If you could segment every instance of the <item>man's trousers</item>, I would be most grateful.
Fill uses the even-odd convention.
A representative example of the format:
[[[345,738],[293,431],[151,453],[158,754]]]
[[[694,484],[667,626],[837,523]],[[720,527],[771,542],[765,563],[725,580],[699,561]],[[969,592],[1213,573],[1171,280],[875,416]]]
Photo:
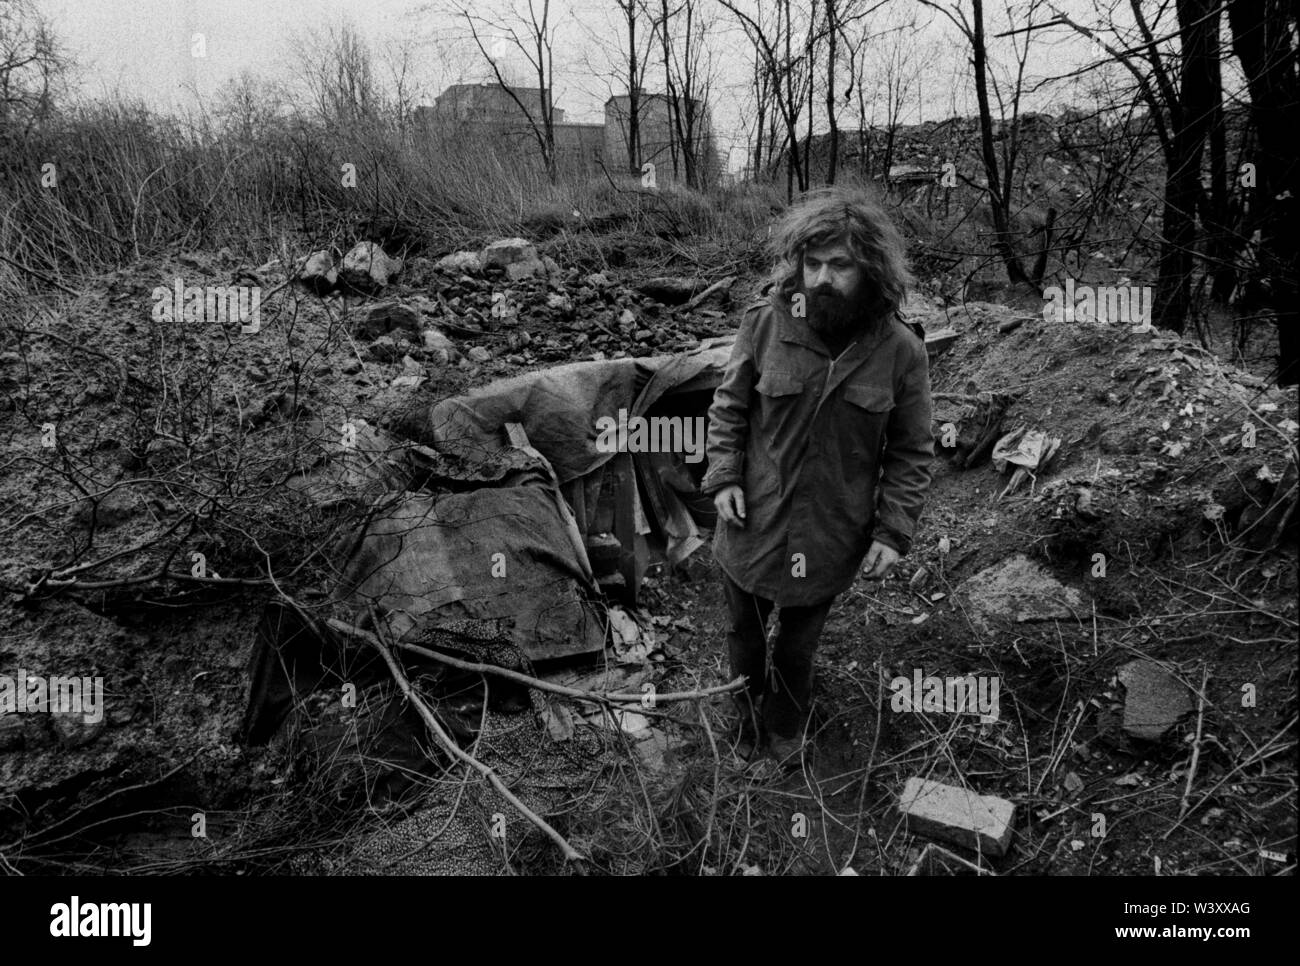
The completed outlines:
[[[799,736],[807,725],[813,691],[814,653],[834,597],[817,605],[779,608],[771,665],[768,665],[765,626],[774,606],[773,601],[747,593],[724,573],[724,590],[729,612],[728,646],[732,676],[745,675],[749,687],[736,695],[740,713],[763,725],[769,735],[787,739]]]

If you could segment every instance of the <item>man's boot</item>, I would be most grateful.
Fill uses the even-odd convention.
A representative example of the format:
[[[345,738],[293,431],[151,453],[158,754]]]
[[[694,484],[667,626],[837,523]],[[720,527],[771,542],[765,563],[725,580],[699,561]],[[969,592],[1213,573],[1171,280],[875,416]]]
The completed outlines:
[[[758,734],[752,718],[743,718],[738,725],[733,751],[738,759],[747,762],[753,758],[758,745]]]
[[[734,696],[736,715],[732,736],[737,757],[746,761],[752,756],[759,742],[760,709],[765,683],[765,625],[772,603],[748,594],[724,575],[724,586],[730,621],[727,641],[731,674],[735,677],[746,677],[746,687]]]
[[[769,752],[774,759],[791,767],[799,764],[810,718],[814,680],[814,652],[832,602],[828,601],[818,605],[782,608],[779,614],[777,632],[774,644],[773,665],[763,703],[763,721]]]
[[[800,763],[805,744],[802,732],[789,738],[769,734],[768,739],[768,750],[773,759],[788,767],[797,767]]]

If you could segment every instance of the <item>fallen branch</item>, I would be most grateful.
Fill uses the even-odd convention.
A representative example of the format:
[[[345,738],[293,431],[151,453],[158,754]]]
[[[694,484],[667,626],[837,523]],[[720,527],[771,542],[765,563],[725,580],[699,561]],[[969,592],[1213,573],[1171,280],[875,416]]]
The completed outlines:
[[[384,660],[402,693],[417,711],[429,730],[446,751],[455,758],[478,771],[506,801],[526,819],[553,840],[563,853],[567,861],[585,861],[585,857],[576,851],[559,832],[522,802],[505,785],[491,768],[463,750],[448,736],[427,704],[413,688],[393,656],[391,650],[378,635],[365,634],[365,638],[379,653]],[[371,612],[376,628],[381,627],[372,604]]]
[[[716,817],[718,802],[718,791],[720,778],[721,764],[716,741],[707,719],[707,715],[703,706],[699,706],[700,719],[708,741],[714,766],[713,773],[713,784],[709,812],[702,839],[704,847],[701,857],[701,874],[708,857],[713,828]]]
[[[1189,800],[1198,767],[1201,747],[1206,696],[1205,692],[1208,679],[1209,670],[1207,665],[1203,670],[1202,681],[1199,694],[1196,733],[1184,792],[1181,801],[1180,811],[1176,822],[1163,834],[1162,839],[1167,839],[1171,833],[1179,827],[1189,812]]]
[[[22,264],[0,253],[0,260],[29,275],[58,289],[68,295],[79,298],[82,293],[77,292],[63,285],[54,279],[36,270]]]
[[[702,291],[690,299],[686,305],[686,310],[693,310],[713,295],[723,290],[728,290],[738,277],[734,276],[729,276],[710,285]]]
[[[600,704],[625,703],[640,703],[646,695],[640,694],[596,692],[556,684],[519,672],[494,665],[461,660],[417,645],[396,641],[394,647],[458,669],[481,674],[492,674],[543,691]],[[739,690],[744,686],[744,677],[739,677],[727,684],[694,691],[654,694],[655,703],[699,700]],[[335,618],[326,620],[327,626],[334,630],[360,638],[372,644],[378,641],[370,632]]]
[[[135,586],[165,579],[216,586],[238,586],[259,587],[272,585],[271,581],[265,578],[197,577],[191,574],[160,569],[140,576],[118,578],[99,581],[83,581],[76,578],[65,580],[55,578],[48,572],[23,587],[23,595],[29,598],[43,590],[59,591],[71,589],[78,591],[101,591]]]
[[[1283,745],[1268,751],[1279,739],[1296,725],[1297,717],[1293,716],[1284,726],[1245,760],[1237,764],[1220,778],[1216,784],[1207,791],[1189,811],[1195,811],[1213,796],[1220,787],[1232,779],[1234,775],[1255,763],[1264,761],[1285,751],[1294,749],[1294,742],[1287,745]]]

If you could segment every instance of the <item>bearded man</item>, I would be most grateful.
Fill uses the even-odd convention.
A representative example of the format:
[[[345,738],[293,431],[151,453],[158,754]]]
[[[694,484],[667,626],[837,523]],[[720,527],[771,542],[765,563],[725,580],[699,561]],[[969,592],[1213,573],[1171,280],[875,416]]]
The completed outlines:
[[[725,374],[709,410],[708,469],[700,487],[718,509],[713,552],[722,570],[729,617],[728,648],[732,673],[747,678],[747,688],[739,694],[736,753],[747,760],[761,744],[778,760],[793,760],[802,753],[813,693],[815,648],[834,598],[850,587],[864,558],[867,578],[884,578],[908,550],[932,475],[931,397],[925,345],[897,315],[910,280],[902,239],[878,204],[861,190],[830,188],[810,195],[787,211],[771,232],[777,275],[769,297],[746,309]],[[777,622],[770,649],[766,625],[775,607]]]

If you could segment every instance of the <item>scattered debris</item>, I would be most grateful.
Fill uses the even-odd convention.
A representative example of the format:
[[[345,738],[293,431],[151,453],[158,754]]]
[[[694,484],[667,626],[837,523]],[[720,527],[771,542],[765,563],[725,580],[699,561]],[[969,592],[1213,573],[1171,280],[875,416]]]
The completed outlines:
[[[986,617],[1001,618],[1019,622],[1027,622],[1072,618],[1084,604],[1078,591],[1063,584],[1038,564],[1022,554],[1015,554],[1000,563],[985,569],[962,583],[957,590],[966,595],[977,612]]]
[[[697,278],[675,277],[653,277],[637,283],[635,287],[639,293],[669,305],[684,304],[705,287],[706,282]]]
[[[1009,463],[1032,470],[1045,466],[1062,441],[1058,438],[1049,437],[1044,432],[1026,427],[1020,427],[999,439],[994,446],[992,457],[994,468],[1001,473]]]
[[[436,270],[449,274],[478,274],[482,269],[483,263],[478,253],[467,251],[459,251],[447,255],[438,260],[435,264]]]
[[[964,876],[968,875],[987,876],[997,875],[991,870],[985,868],[933,843],[927,843],[921,851],[917,859],[906,874],[910,876]]]
[[[334,288],[338,281],[339,274],[334,253],[328,250],[320,250],[309,256],[299,276],[300,281],[319,294],[323,294]]]
[[[494,270],[503,270],[507,278],[513,282],[545,273],[547,268],[532,244],[522,238],[514,237],[491,242],[480,255],[481,271],[486,272]]]
[[[444,365],[454,364],[462,358],[461,352],[453,341],[437,328],[428,328],[423,331],[421,336],[423,345],[426,351],[426,357],[429,361]]]
[[[1152,661],[1141,659],[1124,664],[1118,671],[1119,680],[1126,690],[1123,714],[1123,730],[1134,737],[1149,741],[1157,741],[1173,728],[1183,716],[1189,714],[1194,708],[1188,689],[1163,667]]]
[[[402,271],[402,260],[389,257],[377,243],[370,241],[359,242],[344,258],[339,277],[341,282],[363,291],[373,291],[387,287],[392,276]]]
[[[899,805],[909,831],[916,834],[948,841],[987,855],[1002,856],[1006,851],[1013,833],[1015,804],[994,796],[982,796],[969,790],[913,776],[906,783]]]
[[[932,362],[946,352],[960,338],[957,329],[947,327],[926,333],[924,339],[927,354]]]
[[[614,606],[608,610],[613,651],[620,661],[626,663],[647,663],[658,648],[654,631],[648,627],[642,627],[640,622],[621,607]]]
[[[1059,449],[1062,441],[1059,437],[1050,437],[1044,432],[1026,427],[1021,427],[1000,438],[994,446],[992,456],[994,468],[999,472],[1003,472],[1009,464],[1017,466],[1010,480],[1000,495],[1000,499],[1015,493],[1032,473],[1044,471]]]
[[[421,314],[411,307],[399,302],[387,302],[373,306],[360,321],[354,333],[358,338],[371,339],[396,332],[403,332],[415,335],[421,331]]]

